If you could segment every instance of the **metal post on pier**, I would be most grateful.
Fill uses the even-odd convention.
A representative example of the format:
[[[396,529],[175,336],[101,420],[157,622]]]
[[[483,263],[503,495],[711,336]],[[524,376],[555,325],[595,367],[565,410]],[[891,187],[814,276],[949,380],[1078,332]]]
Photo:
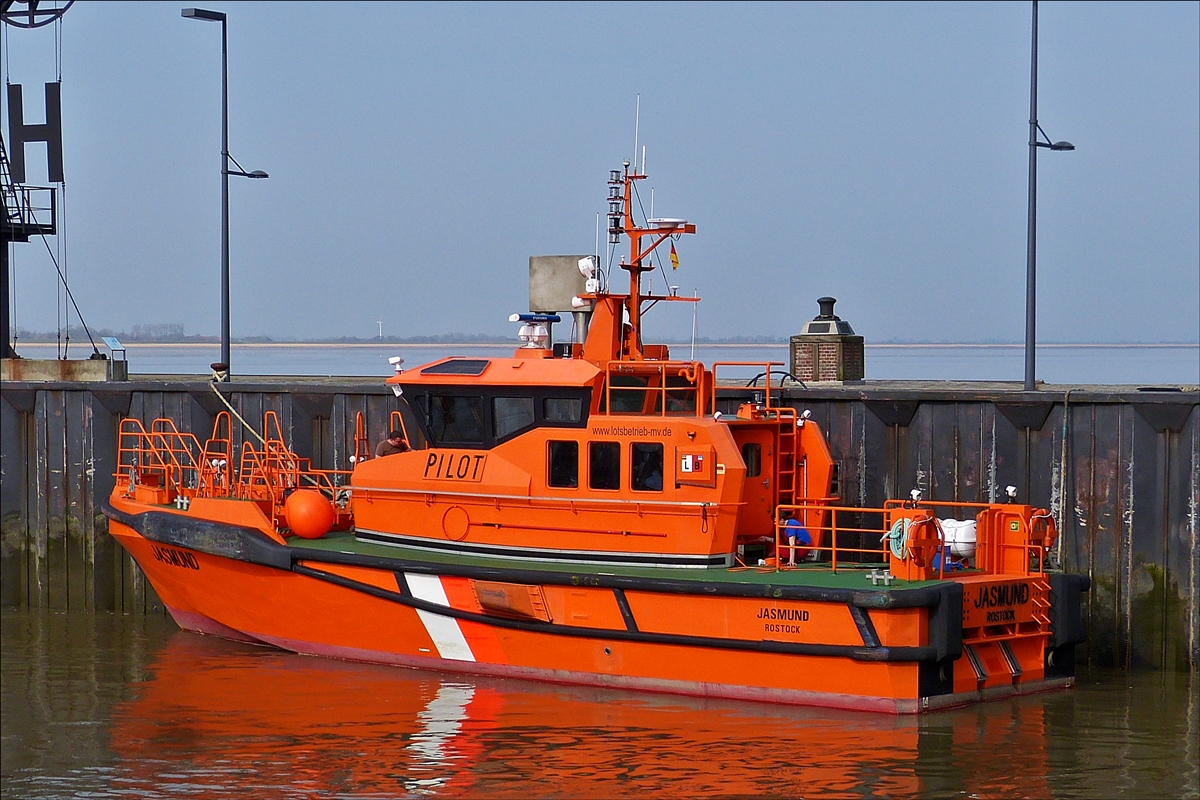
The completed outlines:
[[[1037,186],[1037,150],[1042,147],[1057,151],[1074,150],[1074,145],[1065,141],[1051,143],[1039,127],[1037,110],[1038,64],[1038,0],[1032,0],[1031,86],[1030,93],[1028,203],[1027,234],[1027,269],[1024,390],[1031,391],[1036,389],[1036,367],[1035,363],[1036,333],[1036,208]],[[1039,133],[1045,138],[1045,143],[1039,139]]]

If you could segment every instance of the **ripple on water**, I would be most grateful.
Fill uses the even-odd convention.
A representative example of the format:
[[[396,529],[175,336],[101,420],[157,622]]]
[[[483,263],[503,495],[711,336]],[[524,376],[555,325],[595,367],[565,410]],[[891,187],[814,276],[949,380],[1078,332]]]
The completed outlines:
[[[1184,675],[1089,670],[1075,691],[1009,700],[913,719],[455,676],[310,658],[180,632],[162,618],[4,611],[2,653],[3,769],[0,792],[4,797],[217,798],[566,797],[606,797],[641,792],[667,796],[1176,797],[1198,795],[1197,681]]]

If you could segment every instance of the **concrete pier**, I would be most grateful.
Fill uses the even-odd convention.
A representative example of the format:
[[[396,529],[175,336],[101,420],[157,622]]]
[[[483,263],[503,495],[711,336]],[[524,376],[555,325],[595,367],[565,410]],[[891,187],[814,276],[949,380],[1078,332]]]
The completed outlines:
[[[1092,577],[1086,612],[1090,638],[1078,655],[1095,665],[1197,670],[1200,664],[1200,391],[1142,391],[1129,387],[1044,387],[1038,392],[1022,392],[1018,383],[872,382],[784,389],[784,403],[810,412],[827,433],[839,470],[840,492],[845,504],[875,506],[918,487],[932,500],[989,501],[1001,498],[1006,485],[1016,485],[1020,499],[1054,511],[1062,526],[1061,560],[1066,569]],[[209,382],[194,378],[134,376],[130,382],[4,382],[0,390],[0,603],[7,606],[161,614],[161,605],[135,565],[109,536],[96,501],[112,490],[119,420],[167,417],[203,441],[223,405]],[[267,408],[276,411],[294,450],[322,468],[349,468],[356,412],[364,411],[372,446],[381,439],[399,402],[379,379],[260,378],[224,384],[221,391],[242,416],[257,426]],[[751,389],[726,401],[729,412]],[[242,433],[234,424],[235,445]]]

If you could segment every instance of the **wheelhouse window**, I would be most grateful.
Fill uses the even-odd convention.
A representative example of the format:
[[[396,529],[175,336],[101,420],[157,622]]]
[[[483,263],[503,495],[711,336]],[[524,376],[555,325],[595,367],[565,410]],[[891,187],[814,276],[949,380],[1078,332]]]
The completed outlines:
[[[747,478],[760,476],[762,467],[761,444],[749,442],[742,445],[742,455],[746,468],[746,476]]]
[[[577,441],[548,441],[548,486],[562,488],[578,488],[579,459],[579,446]]]
[[[513,434],[533,426],[534,422],[534,402],[532,397],[493,397],[492,402],[492,414],[493,434],[497,440],[502,440]]]
[[[481,445],[485,443],[486,431],[484,424],[484,406],[482,396],[434,395],[429,398],[430,407],[428,420],[432,438],[437,445]]]
[[[631,448],[631,487],[638,491],[656,491],[661,492],[663,488],[663,479],[664,449],[662,443],[632,443]]]
[[[549,422],[566,422],[577,423],[581,421],[583,404],[580,398],[548,398],[543,398],[543,418]]]
[[[612,375],[609,380],[611,387],[607,393],[611,398],[611,413],[643,413],[646,405],[648,378],[644,376],[628,375]],[[601,395],[600,410],[605,411],[605,396]],[[619,389],[614,387],[633,387]]]
[[[619,442],[589,442],[589,486],[593,489],[615,490],[620,488],[620,463],[621,447]]]
[[[681,376],[666,376],[666,410],[668,414],[677,413],[695,414],[698,390],[694,383]]]

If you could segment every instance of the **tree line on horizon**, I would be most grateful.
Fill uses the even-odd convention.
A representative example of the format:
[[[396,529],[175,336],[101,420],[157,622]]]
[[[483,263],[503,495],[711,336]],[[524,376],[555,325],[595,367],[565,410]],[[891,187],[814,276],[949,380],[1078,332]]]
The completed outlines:
[[[516,342],[515,335],[451,333],[411,336],[358,337],[352,336],[330,337],[272,337],[264,335],[232,337],[232,343],[247,344],[275,343],[284,344],[491,344],[506,345]],[[105,328],[90,329],[98,346],[101,337],[112,336],[125,343],[189,344],[221,342],[218,335],[187,334],[183,325],[178,323],[134,324],[129,331],[115,331]],[[728,337],[698,336],[695,341],[699,344],[787,345],[791,338],[786,336],[744,335]],[[934,342],[909,339],[890,338],[870,341],[869,344],[893,344],[897,345],[920,344],[948,345],[961,344],[1001,345],[1022,344],[1020,340],[995,338],[966,341],[943,340]],[[59,332],[37,332],[18,327],[15,343],[53,343],[63,341]],[[66,336],[75,343],[88,342],[88,335],[81,326],[69,326]],[[1043,341],[1038,344],[1136,344],[1140,342],[1118,341],[1100,343]],[[688,345],[691,339],[665,337],[656,340],[669,345]],[[1195,345],[1196,341],[1162,341],[1154,344]]]
[[[440,344],[453,343],[510,344],[517,340],[515,335],[452,332],[440,334],[409,336],[357,337],[353,336],[313,337],[273,337],[262,335],[231,337],[231,343],[259,343],[384,344]],[[106,336],[117,338],[123,343],[158,343],[165,344],[220,343],[220,336],[200,334],[186,334],[184,325],[179,323],[134,324],[129,331],[115,331],[105,328],[89,329],[96,340]],[[715,344],[787,344],[788,337],[758,336],[712,337],[701,336],[696,338],[696,343]],[[52,343],[62,340],[59,332],[38,332],[19,327],[17,331],[17,340],[32,343]],[[81,326],[69,326],[67,336],[74,341],[87,341],[87,333]],[[690,339],[664,339],[667,344],[688,344]]]

